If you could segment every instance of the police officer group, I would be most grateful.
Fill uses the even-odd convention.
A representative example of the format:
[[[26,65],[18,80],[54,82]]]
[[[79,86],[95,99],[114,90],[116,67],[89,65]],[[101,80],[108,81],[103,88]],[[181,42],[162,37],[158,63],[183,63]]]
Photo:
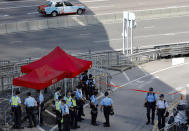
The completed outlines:
[[[63,97],[61,94],[61,88],[57,88],[57,91],[54,96],[55,101],[56,117],[57,122],[59,131],[66,131],[70,131],[70,129],[76,129],[81,127],[78,125],[78,121],[80,122],[84,120],[83,116],[84,117],[85,116],[83,108],[85,101],[82,91],[81,87],[79,86],[75,92],[68,91],[66,96]],[[109,116],[113,110],[113,105],[112,99],[108,97],[108,92],[105,92],[105,98],[102,99],[100,103],[101,107],[101,109],[102,111],[103,109],[106,122],[104,123],[104,127],[110,127]],[[96,121],[98,113],[98,102],[97,98],[98,92],[96,91],[94,91],[90,98],[91,116],[91,125],[96,126],[98,126],[98,123]]]
[[[42,93],[39,92],[41,91],[37,91],[39,94],[37,100],[37,102],[33,96],[32,98],[31,92],[29,92],[27,93],[27,97],[24,102],[23,105],[20,98],[20,92],[18,91],[16,91],[15,95],[10,98],[9,104],[10,104],[13,115],[14,123],[13,128],[16,129],[22,129],[25,127],[22,127],[21,123],[22,111],[24,106],[27,114],[27,117],[29,122],[28,124],[28,128],[36,127],[37,125],[36,114],[35,116],[34,110],[37,109],[41,109],[40,122],[41,126],[43,124],[43,120],[42,111],[44,103],[44,97]]]
[[[59,131],[70,131],[70,129],[76,129],[81,127],[78,125],[78,121],[80,122],[84,120],[83,116],[85,116],[83,107],[86,101],[90,101],[91,115],[91,124],[94,126],[98,126],[98,123],[96,121],[98,113],[98,107],[99,103],[97,99],[98,92],[99,91],[95,89],[95,82],[92,75],[91,74],[87,75],[87,71],[86,71],[81,75],[80,79],[80,83],[75,92],[67,91],[65,95],[66,96],[62,95],[62,89],[58,86],[54,95],[54,104],[56,115],[56,122],[58,126]],[[32,128],[37,126],[38,123],[43,124],[43,117],[42,113],[44,109],[44,97],[41,91],[37,91],[38,95],[37,99],[34,98],[30,92],[27,93],[27,97],[23,103],[23,105],[20,98],[20,92],[16,91],[15,95],[11,97],[10,101],[9,102],[12,109],[14,120],[14,124],[13,128],[18,129],[24,129],[21,125],[21,119],[23,107],[25,107],[26,113],[27,113],[28,123],[28,128]],[[105,98],[102,99],[100,103],[101,108],[100,108],[104,113],[105,118],[106,122],[104,123],[104,127],[110,127],[109,116],[109,115],[113,115],[113,104],[112,99],[108,97],[108,92],[105,92]],[[39,117],[39,113],[38,112],[38,117],[39,119],[37,121],[35,111],[36,109],[41,112]]]
[[[164,100],[164,94],[160,94],[159,99],[160,100],[157,100],[157,96],[155,92],[154,93],[152,86],[150,89],[149,87],[149,92],[147,94],[145,98],[145,105],[143,105],[147,108],[147,112],[146,117],[147,115],[147,120],[146,125],[150,124],[150,122],[153,126],[154,125],[155,113],[157,110],[158,122],[158,127],[159,129],[163,129],[165,126],[165,122],[166,116],[167,118],[169,114],[168,111],[168,104],[166,100]],[[151,116],[150,114],[151,112]]]

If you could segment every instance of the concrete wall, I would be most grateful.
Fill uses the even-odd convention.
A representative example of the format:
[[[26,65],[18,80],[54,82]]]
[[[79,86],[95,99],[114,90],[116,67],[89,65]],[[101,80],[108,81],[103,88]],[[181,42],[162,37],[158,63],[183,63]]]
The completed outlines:
[[[122,22],[122,17],[123,17],[122,13],[113,13],[115,14],[97,15],[92,15],[72,16],[65,16],[61,17],[51,18],[46,19],[46,18],[39,20],[27,21],[23,21],[11,23],[0,24],[0,34],[6,34],[18,32],[27,31],[39,30],[51,28],[69,27],[72,26],[85,26],[93,24],[100,24]],[[184,15],[188,15],[189,13],[189,7],[182,7],[178,8],[174,7],[176,8],[158,9],[144,10],[130,11],[133,12],[136,14],[136,19],[139,20],[149,19],[153,18],[164,17],[177,16]]]

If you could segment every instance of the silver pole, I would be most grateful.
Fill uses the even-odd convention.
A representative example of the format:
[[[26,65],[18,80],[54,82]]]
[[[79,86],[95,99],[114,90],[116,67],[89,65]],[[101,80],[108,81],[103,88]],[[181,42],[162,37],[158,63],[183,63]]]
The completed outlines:
[[[72,78],[72,90],[73,92],[74,84],[74,78]]]
[[[128,17],[126,18],[128,18],[126,22],[126,30],[127,36],[126,40],[127,38],[126,50],[127,56],[129,54],[128,49],[129,51],[129,41],[128,37],[129,33],[129,14],[128,12]]]
[[[123,18],[123,35],[122,33],[123,37],[123,54],[125,54],[125,18]]]
[[[66,96],[67,90],[67,78],[65,78],[64,81],[65,92],[65,96]]]
[[[133,54],[133,20],[131,20],[131,54]]]
[[[40,89],[39,100],[39,122],[38,123],[40,127],[40,120],[41,108],[41,100],[40,99],[41,91]]]
[[[12,85],[12,97],[14,94],[14,85]]]

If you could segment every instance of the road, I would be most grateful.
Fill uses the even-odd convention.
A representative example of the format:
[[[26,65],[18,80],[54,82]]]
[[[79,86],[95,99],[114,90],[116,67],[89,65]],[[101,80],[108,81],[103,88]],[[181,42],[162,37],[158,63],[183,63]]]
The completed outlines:
[[[166,0],[162,1],[152,0],[151,1],[147,0],[115,0],[79,0],[81,1],[75,0],[70,0],[71,2],[78,3],[82,3],[87,7],[87,11],[85,15],[97,15],[104,14],[108,13],[121,12],[124,10],[141,10],[157,8],[180,7],[178,6],[189,6],[189,4],[187,0]],[[0,23],[5,23],[9,22],[26,20],[41,19],[45,19],[49,17],[44,17],[37,13],[37,6],[46,3],[46,1],[42,0],[19,0],[13,1],[9,0],[5,0],[0,2]],[[66,16],[61,16],[64,17]]]
[[[99,25],[85,26],[65,28],[53,29],[43,30],[35,32],[28,32],[16,33],[5,35],[0,35],[0,59],[13,59],[18,58],[23,59],[23,57],[38,57],[43,55],[49,52],[58,45],[70,53],[84,53],[90,51],[88,50],[94,51],[113,50],[122,48],[122,38],[121,34],[122,30],[122,23],[109,23],[111,24]],[[149,20],[137,21],[137,26],[134,31],[134,47],[146,47],[154,45],[170,43],[189,41],[189,24],[188,26],[189,15],[184,17],[177,17],[157,19]]]
[[[114,109],[116,114],[110,118],[111,128],[104,128],[102,123],[105,121],[103,113],[99,111],[98,114],[97,123],[101,125],[97,126],[91,126],[90,124],[91,120],[90,109],[89,107],[85,108],[85,120],[78,124],[82,127],[77,131],[94,131],[98,130],[103,131],[133,131],[152,131],[152,125],[145,126],[146,120],[146,110],[143,106],[146,93],[128,90],[129,89],[143,90],[147,90],[151,87],[153,87],[155,92],[156,91],[164,94],[166,100],[169,104],[169,108],[171,108],[173,103],[181,97],[179,96],[185,92],[178,93],[171,95],[167,95],[185,89],[188,83],[188,79],[189,75],[188,71],[189,63],[189,59],[185,57],[185,63],[180,65],[172,66],[171,60],[161,60],[147,63],[142,65],[138,67],[135,67],[124,72],[109,71],[112,76],[111,83],[121,88],[112,87],[114,91],[110,96],[113,100]],[[48,123],[48,120],[45,120],[45,124],[42,128],[46,130],[57,131],[57,127],[55,130],[55,122]],[[156,118],[157,121],[157,115]]]

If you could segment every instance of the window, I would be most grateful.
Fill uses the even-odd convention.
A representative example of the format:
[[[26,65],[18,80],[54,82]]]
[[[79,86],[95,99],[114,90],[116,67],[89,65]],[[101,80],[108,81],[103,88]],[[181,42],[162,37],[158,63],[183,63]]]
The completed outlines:
[[[67,6],[73,6],[71,3],[66,1],[66,2],[63,3]]]
[[[48,6],[52,6],[52,2],[48,1]]]
[[[63,3],[59,2],[57,2],[55,6],[56,7],[62,7],[63,5]]]

